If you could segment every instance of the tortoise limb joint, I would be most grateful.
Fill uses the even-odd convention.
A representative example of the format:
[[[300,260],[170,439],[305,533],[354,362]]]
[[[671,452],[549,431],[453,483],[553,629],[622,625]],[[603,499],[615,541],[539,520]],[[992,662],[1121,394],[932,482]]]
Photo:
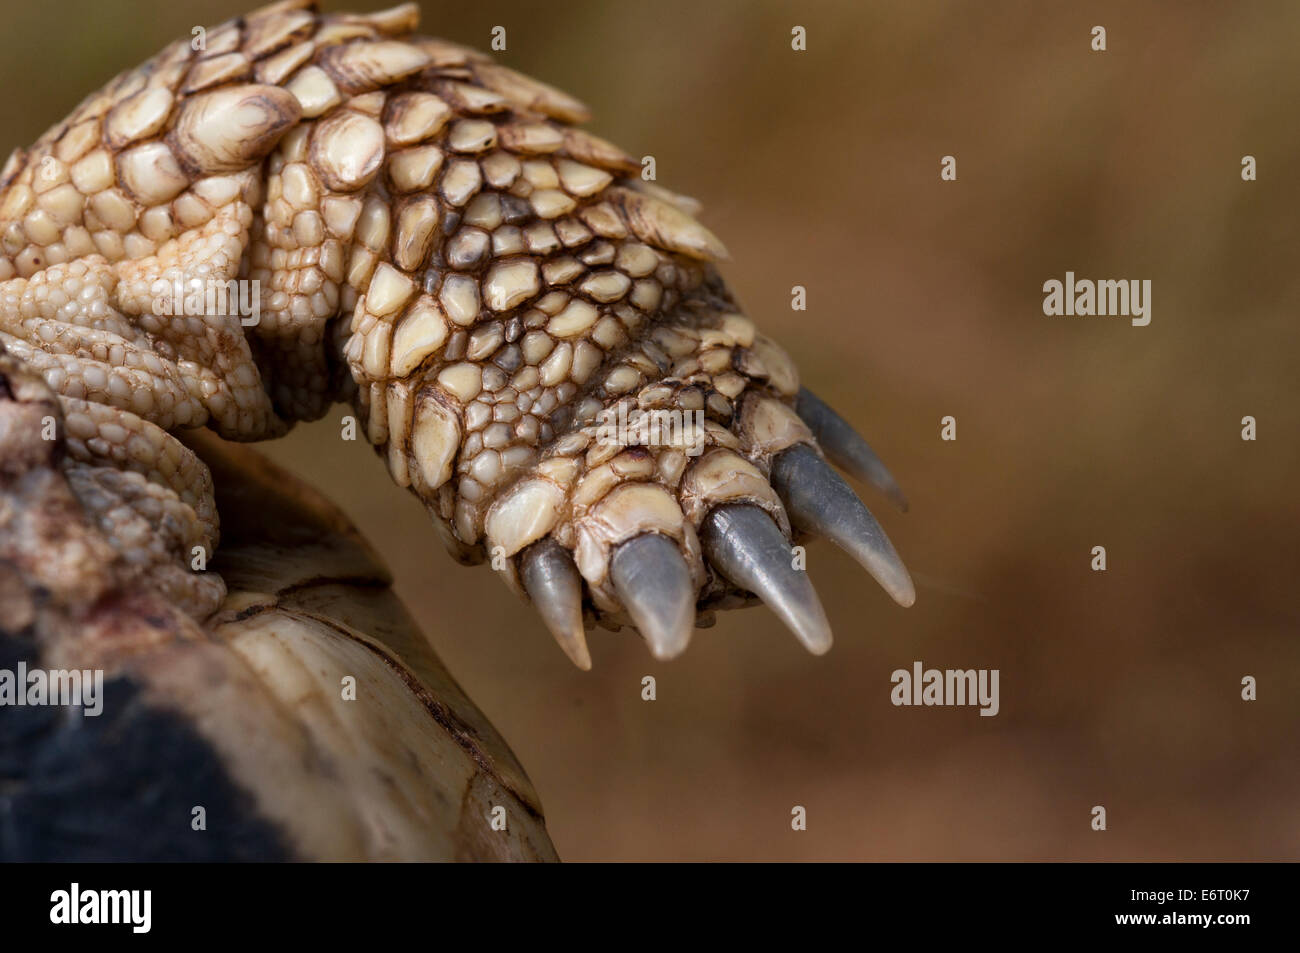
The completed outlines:
[[[200,47],[186,37],[99,91],[0,171],[0,346],[56,394],[67,441],[62,467],[81,506],[138,575],[197,621],[211,617],[227,594],[223,580],[194,555],[215,553],[221,530],[209,469],[176,435],[201,426],[234,441],[267,440],[346,401],[395,481],[423,501],[445,545],[464,562],[502,553],[507,583],[527,599],[576,665],[591,667],[585,627],[634,625],[660,660],[677,656],[713,611],[761,598],[814,654],[831,647],[830,625],[807,576],[789,565],[792,533],[826,536],[853,556],[901,606],[914,602],[914,585],[883,529],[823,456],[905,508],[902,492],[871,448],[841,417],[800,384],[790,358],[743,315],[715,267],[726,249],[695,217],[698,205],[641,180],[639,162],[578,126],[589,114],[577,100],[453,43],[419,35],[415,4],[367,15],[320,14],[312,2],[288,0],[207,31]],[[637,446],[595,439],[602,418],[631,410],[699,415],[698,454],[670,441]],[[259,314],[204,308],[200,314],[156,297],[157,288],[254,284]]]

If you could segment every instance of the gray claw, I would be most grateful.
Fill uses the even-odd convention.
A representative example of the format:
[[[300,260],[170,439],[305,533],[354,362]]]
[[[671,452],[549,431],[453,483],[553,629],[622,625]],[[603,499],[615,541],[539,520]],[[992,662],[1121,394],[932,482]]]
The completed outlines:
[[[915,589],[909,574],[881,526],[842,478],[807,445],[800,444],[787,448],[775,457],[771,470],[771,482],[782,500],[794,526],[806,532],[827,537],[854,557],[882,586],[891,597],[902,606],[911,606],[915,600]]]
[[[809,651],[816,655],[824,654],[831,647],[832,637],[829,622],[807,573],[793,568],[790,544],[770,517],[762,509],[750,504],[721,505],[711,511],[701,527],[700,537],[704,552],[710,563],[734,584],[759,596],[796,636]]]
[[[676,657],[687,647],[694,626],[696,593],[687,565],[676,543],[661,534],[647,533],[624,542],[616,548],[611,560],[610,574],[615,592],[657,659],[666,660]]]
[[[545,539],[526,550],[520,561],[520,574],[524,587],[546,626],[569,658],[582,670],[589,671],[592,665],[584,631],[582,611],[582,581],[570,554],[553,540]]]
[[[854,477],[875,487],[887,496],[902,511],[907,512],[908,503],[900,487],[875,452],[856,430],[827,404],[806,388],[801,388],[796,400],[796,412],[813,433],[822,449],[831,461]]]

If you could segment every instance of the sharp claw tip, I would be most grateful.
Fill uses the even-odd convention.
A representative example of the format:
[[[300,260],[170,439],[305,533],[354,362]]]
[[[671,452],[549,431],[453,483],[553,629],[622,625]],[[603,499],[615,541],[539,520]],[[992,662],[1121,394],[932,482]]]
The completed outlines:
[[[577,645],[571,650],[568,645],[561,643],[561,646],[570,660],[580,670],[585,672],[592,670],[592,661],[586,645],[582,644]]]
[[[828,634],[825,639],[814,642],[804,641],[802,643],[809,653],[818,657],[826,655],[831,650],[833,643],[833,639]]]
[[[580,629],[577,635],[564,631],[552,628],[548,625],[547,627],[558,645],[572,663],[582,671],[590,671],[592,667],[592,662],[585,638],[585,634]]]
[[[685,646],[675,647],[665,647],[650,645],[649,649],[652,656],[656,661],[663,662],[671,661],[677,658],[683,654]]]
[[[657,632],[652,635],[647,635],[646,630],[638,628],[641,634],[654,658],[659,661],[671,661],[684,653],[689,646],[689,635],[685,638],[665,639],[662,632]]]
[[[645,631],[638,629],[641,634],[652,657],[658,661],[665,662],[673,660],[684,654],[690,643],[689,632],[683,637],[668,638],[664,632],[657,632],[653,638],[647,637]]]
[[[904,575],[888,591],[895,602],[905,609],[910,607],[916,602],[916,592],[914,582],[904,569]]]

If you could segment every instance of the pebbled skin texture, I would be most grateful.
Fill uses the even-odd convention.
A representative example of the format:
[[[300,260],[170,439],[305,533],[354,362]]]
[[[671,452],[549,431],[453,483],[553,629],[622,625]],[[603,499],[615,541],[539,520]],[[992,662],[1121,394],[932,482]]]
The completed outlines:
[[[547,535],[572,554],[583,579],[587,619],[614,628],[629,622],[608,575],[613,547],[643,532],[659,532],[678,544],[698,593],[699,619],[748,599],[706,565],[696,531],[712,506],[737,502],[758,505],[790,536],[790,522],[767,477],[772,457],[787,446],[816,441],[792,408],[800,384],[791,360],[741,313],[714,266],[726,250],[693,216],[694,203],[639,180],[639,162],[577,126],[588,112],[574,99],[457,45],[412,34],[419,18],[414,4],[367,16],[319,15],[311,3],[289,0],[207,31],[200,51],[186,37],[91,96],[29,149],[16,151],[0,173],[0,345],[58,394],[67,478],[90,516],[139,574],[196,619],[210,616],[225,594],[219,575],[193,569],[219,545],[219,523],[208,469],[174,434],[203,425],[234,441],[272,438],[344,400],[355,406],[358,429],[384,458],[395,482],[421,498],[448,549],[463,562],[498,554],[507,582],[522,595],[514,556]],[[702,428],[647,447],[600,439],[602,416],[623,409],[696,412]],[[224,290],[230,279],[257,283],[261,315],[249,324],[232,304],[187,307],[176,289]]]

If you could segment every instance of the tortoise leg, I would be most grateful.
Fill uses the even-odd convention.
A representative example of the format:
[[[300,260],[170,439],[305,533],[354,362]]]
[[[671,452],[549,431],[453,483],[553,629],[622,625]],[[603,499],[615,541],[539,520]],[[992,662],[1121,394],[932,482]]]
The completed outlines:
[[[173,604],[196,619],[204,619],[220,605],[227,591],[219,573],[205,569],[217,545],[216,512],[206,466],[168,435],[166,444],[149,460],[131,462],[152,471],[179,455],[193,469],[193,480],[180,491],[152,481],[138,469],[85,462],[68,457],[63,468],[71,488],[88,515],[134,570],[151,581],[154,587]]]
[[[123,559],[123,571],[154,586],[182,610],[200,620],[215,610],[226,594],[220,575],[205,569],[219,542],[218,520],[211,479],[206,465],[171,434],[127,409],[70,396],[65,392],[86,393],[84,382],[47,365],[39,376],[31,358],[34,353],[51,356],[7,335],[0,335],[11,378],[33,394],[40,393],[47,412],[41,415],[37,430],[84,512]],[[50,380],[61,385],[65,393],[57,396],[47,388]],[[84,375],[98,381],[96,367],[82,366]],[[20,369],[14,359],[21,359],[26,366]]]
[[[490,560],[515,591],[532,599],[575,663],[586,666],[585,625],[638,627],[657,657],[674,657],[718,609],[767,601],[814,652],[829,646],[829,629],[805,581],[779,565],[798,533],[826,535],[856,557],[898,604],[911,605],[913,584],[882,528],[823,460],[823,454],[903,502],[899,489],[868,445],[820,401],[803,391],[791,357],[756,328],[722,278],[723,243],[695,218],[700,206],[644,180],[639,160],[580,128],[589,111],[577,100],[462,47],[415,34],[417,11],[341,19],[277,7],[238,19],[219,31],[233,59],[260,64],[248,78],[220,74],[184,40],[84,102],[67,121],[0,169],[0,340],[41,373],[85,431],[83,464],[98,467],[120,447],[140,446],[136,464],[110,463],[172,490],[201,526],[182,525],[157,546],[216,542],[195,473],[166,470],[173,449],[153,433],[207,425],[228,440],[278,436],[291,421],[318,418],[334,400],[354,402],[359,429],[385,458],[395,482],[419,495],[449,549],[464,561]],[[96,512],[185,512],[103,471],[75,478]],[[260,286],[263,306],[251,323],[230,309],[177,307],[193,282]],[[118,540],[142,532],[146,517],[111,525]]]
[[[219,476],[230,527],[222,551],[231,584],[227,602],[201,626],[182,610],[186,583],[170,581],[168,564],[137,561],[147,528],[165,537],[196,517],[177,492],[116,463],[99,432],[122,423],[105,417],[94,437],[64,438],[60,400],[37,374],[0,350],[0,669],[76,673],[85,692],[78,701],[25,705],[0,718],[0,752],[6,765],[5,824],[0,826],[0,860],[49,861],[306,860],[554,860],[536,793],[505,741],[456,685],[387,586],[388,575],[344,516],[310,489],[243,447],[189,434]],[[208,475],[209,467],[168,437],[150,467]],[[72,458],[98,446],[99,463]],[[70,718],[64,706],[81,704],[84,716]]]
[[[207,222],[166,245],[156,254],[111,263],[97,253],[0,284],[0,346],[35,373],[59,396],[58,439],[67,445],[62,467],[87,512],[132,568],[187,612],[200,620],[216,609],[226,592],[219,575],[205,570],[218,545],[219,529],[211,479],[206,466],[171,434],[206,424],[229,438],[251,439],[284,431],[261,384],[238,312],[194,313],[184,295],[220,286],[237,276],[252,216],[244,191],[256,187],[253,175],[232,176],[229,189],[205,193],[216,206]]]

